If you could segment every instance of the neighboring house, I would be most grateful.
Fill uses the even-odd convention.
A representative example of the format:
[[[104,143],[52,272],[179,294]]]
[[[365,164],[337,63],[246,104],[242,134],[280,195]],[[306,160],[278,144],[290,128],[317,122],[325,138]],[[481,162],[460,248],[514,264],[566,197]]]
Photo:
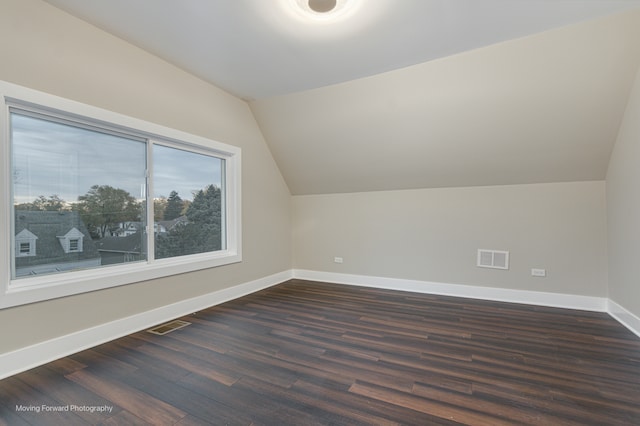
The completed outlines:
[[[188,223],[188,218],[184,215],[179,217],[172,220],[164,221],[158,221],[154,226],[154,230],[156,234],[169,232],[174,229],[178,226],[183,225]]]
[[[128,222],[127,226],[125,227],[123,233],[119,236],[124,237],[130,236],[136,234],[142,230],[142,223],[140,222]]]
[[[111,231],[111,237],[125,237],[136,234],[142,230],[142,222],[121,222],[115,230]]]
[[[15,215],[15,261],[16,277],[96,267],[101,265],[100,256],[85,225],[77,212],[39,211],[16,210]]]
[[[111,232],[111,237],[118,237],[122,238],[137,234],[143,231],[144,227],[142,222],[121,222],[117,229]],[[178,226],[188,223],[187,217],[183,215],[172,220],[158,221],[154,222],[154,233],[157,235],[169,232]]]
[[[155,223],[154,224],[154,232],[156,235],[166,233],[167,231],[167,229],[165,225],[166,222],[157,222]]]
[[[106,237],[96,242],[97,249],[100,254],[102,261],[102,265],[108,265],[136,261],[142,259],[144,233],[136,233],[120,237]]]

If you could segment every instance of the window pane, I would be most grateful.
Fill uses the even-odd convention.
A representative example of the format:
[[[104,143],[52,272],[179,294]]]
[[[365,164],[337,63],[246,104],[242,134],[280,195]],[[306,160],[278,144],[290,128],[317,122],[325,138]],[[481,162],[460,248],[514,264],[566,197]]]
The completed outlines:
[[[33,256],[25,256],[15,252],[13,278],[91,268],[132,261],[146,260],[145,231],[146,143],[61,122],[43,117],[12,111],[11,117],[12,183],[14,212],[14,238],[18,241],[29,241],[36,246],[29,248]]]
[[[224,160],[217,157],[154,144],[153,151],[153,167],[155,254],[157,259],[200,253],[211,252],[225,249],[223,206],[224,196],[222,192],[224,171]]]

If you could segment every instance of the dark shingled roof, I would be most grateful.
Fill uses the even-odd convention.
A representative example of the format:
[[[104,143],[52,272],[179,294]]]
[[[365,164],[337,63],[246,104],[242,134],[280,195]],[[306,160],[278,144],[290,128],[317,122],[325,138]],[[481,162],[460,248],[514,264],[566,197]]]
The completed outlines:
[[[90,236],[89,232],[77,212],[71,211],[60,212],[56,211],[38,211],[16,210],[15,215],[15,236],[25,229],[38,237],[36,244],[36,256],[16,257],[15,262],[16,268],[24,268],[37,265],[71,262],[75,261],[95,259],[100,257],[96,247]],[[66,235],[74,227],[84,235],[82,252],[65,253],[57,237]]]
[[[96,242],[97,250],[99,251],[123,253],[140,254],[142,247],[142,241],[143,235],[140,231],[136,233],[125,237],[106,237]]]

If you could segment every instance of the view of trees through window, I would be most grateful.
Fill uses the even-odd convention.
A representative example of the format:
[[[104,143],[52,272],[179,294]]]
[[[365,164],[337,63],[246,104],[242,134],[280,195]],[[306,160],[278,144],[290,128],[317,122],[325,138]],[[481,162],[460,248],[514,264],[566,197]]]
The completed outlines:
[[[159,259],[176,256],[214,251],[224,249],[222,203],[222,181],[224,161],[215,157],[155,144],[153,154],[154,171],[153,175],[154,201],[154,225],[157,237],[155,241],[155,257]]]
[[[148,141],[29,113],[13,111],[11,115],[11,150],[14,217],[14,278],[98,267],[129,262],[144,261],[149,258],[148,241],[152,241],[156,259],[208,252],[224,249],[223,184],[224,160],[210,154],[153,143],[151,158],[147,158]],[[152,187],[153,223],[147,223],[147,200],[149,183]],[[154,171],[147,181],[147,169]]]

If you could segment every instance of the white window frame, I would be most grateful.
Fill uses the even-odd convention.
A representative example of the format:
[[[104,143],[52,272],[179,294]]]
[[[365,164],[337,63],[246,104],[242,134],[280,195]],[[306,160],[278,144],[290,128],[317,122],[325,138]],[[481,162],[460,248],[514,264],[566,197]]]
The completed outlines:
[[[0,262],[0,309],[30,303],[154,279],[204,269],[217,267],[242,261],[241,232],[241,149],[237,147],[135,118],[9,83],[0,80],[0,151],[2,166],[0,177],[1,202],[0,217]],[[226,226],[224,230],[225,250],[153,260],[153,244],[148,244],[150,260],[34,277],[11,278],[12,258],[15,254],[14,224],[10,145],[11,139],[9,112],[10,106],[22,109],[31,109],[48,114],[130,134],[147,139],[148,151],[155,143],[209,154],[225,160],[223,181],[225,194],[223,207]],[[150,195],[147,199],[147,227],[153,224],[153,201]],[[146,190],[153,195],[151,178]],[[148,233],[149,242],[153,233]]]

